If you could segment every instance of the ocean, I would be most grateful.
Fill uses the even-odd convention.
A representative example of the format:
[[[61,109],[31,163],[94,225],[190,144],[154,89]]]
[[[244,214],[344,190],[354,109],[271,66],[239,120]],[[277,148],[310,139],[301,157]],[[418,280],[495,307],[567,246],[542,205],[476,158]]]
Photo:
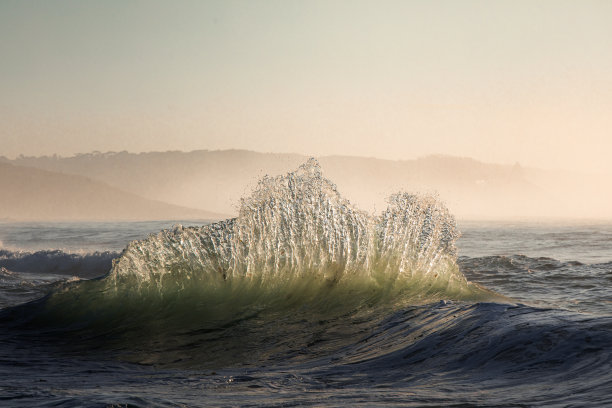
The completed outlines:
[[[355,209],[320,172],[316,163],[310,162],[291,174],[264,178],[250,195],[241,201],[238,218],[224,221],[178,220],[160,222],[0,223],[0,406],[31,407],[382,406],[527,407],[612,406],[612,223],[580,222],[456,222],[444,205],[432,197],[400,193],[389,198],[389,208],[377,216]]]

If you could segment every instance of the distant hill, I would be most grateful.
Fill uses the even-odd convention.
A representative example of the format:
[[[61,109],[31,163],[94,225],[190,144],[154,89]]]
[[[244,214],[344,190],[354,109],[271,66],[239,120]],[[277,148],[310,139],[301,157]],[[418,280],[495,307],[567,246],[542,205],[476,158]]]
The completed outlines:
[[[101,181],[117,188],[148,198],[186,207],[204,209],[221,213],[235,214],[239,199],[250,191],[260,177],[266,174],[281,174],[296,167],[307,158],[299,155],[275,155],[236,150],[211,152],[206,151],[182,152],[157,152],[134,154],[125,152],[84,154],[66,158],[52,157],[22,158],[10,162],[20,165],[68,174],[77,174]]]
[[[125,192],[99,181],[95,181],[82,176],[65,174],[4,163],[0,163],[0,219],[21,221],[28,220],[142,220],[165,219],[216,219],[225,217],[218,214],[169,204],[144,198],[132,193]]]
[[[600,182],[597,186],[584,182],[586,177],[527,168],[517,165],[501,165],[484,163],[472,159],[437,155],[412,160],[396,161],[360,157],[330,156],[319,158],[324,174],[336,183],[341,193],[358,206],[369,211],[380,210],[386,207],[385,197],[399,190],[431,193],[436,192],[459,218],[467,219],[537,217],[612,218],[611,193],[602,190]],[[81,154],[71,157],[23,157],[5,162],[62,173],[82,175],[146,198],[186,207],[204,209],[221,213],[236,214],[240,198],[247,194],[264,174],[277,175],[292,170],[308,159],[304,155],[260,153],[242,150],[206,151],[188,152],[155,152],[135,154],[126,152]]]

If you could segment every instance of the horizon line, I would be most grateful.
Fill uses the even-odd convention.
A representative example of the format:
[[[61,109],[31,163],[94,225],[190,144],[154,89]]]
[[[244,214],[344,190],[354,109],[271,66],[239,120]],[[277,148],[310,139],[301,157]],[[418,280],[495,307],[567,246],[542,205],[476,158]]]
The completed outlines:
[[[366,156],[335,154],[315,155],[305,153],[289,152],[268,152],[253,150],[242,148],[226,148],[224,149],[205,149],[183,150],[152,150],[136,152],[136,151],[123,150],[117,151],[111,150],[105,151],[93,150],[88,152],[74,153],[70,155],[63,155],[58,153],[39,155],[31,155],[19,154],[11,158],[0,154],[0,161],[15,161],[29,159],[40,159],[45,158],[57,160],[75,158],[83,156],[110,156],[122,154],[139,155],[166,153],[178,153],[187,154],[209,152],[207,153],[238,152],[244,152],[260,154],[281,155],[294,155],[308,158],[312,157],[317,159],[324,158],[349,158],[375,160],[389,162],[407,162],[416,161],[434,158],[444,158],[475,161],[474,162],[490,165],[509,167],[517,166],[521,168],[533,170],[560,171],[565,172],[568,170],[526,166],[517,161],[511,164],[505,163],[485,161],[469,156],[462,156],[443,153],[432,153],[408,159],[391,159],[372,156]],[[571,172],[574,174],[607,174],[605,173],[595,173]]]

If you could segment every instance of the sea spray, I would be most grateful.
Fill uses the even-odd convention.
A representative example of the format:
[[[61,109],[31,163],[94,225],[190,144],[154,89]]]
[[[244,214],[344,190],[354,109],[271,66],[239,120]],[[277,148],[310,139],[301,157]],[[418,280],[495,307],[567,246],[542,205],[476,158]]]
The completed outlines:
[[[242,199],[237,218],[201,227],[184,228],[180,226],[151,235],[147,240],[131,242],[113,266],[106,280],[115,290],[167,294],[193,287],[221,290],[221,286],[248,287],[263,291],[291,290],[292,285],[325,285],[376,284],[384,286],[412,287],[411,293],[423,299],[432,287],[444,297],[444,290],[450,290],[448,296],[453,297],[460,292],[473,293],[474,289],[457,269],[455,241],[458,236],[454,218],[442,204],[433,197],[399,193],[389,197],[389,207],[377,217],[355,208],[349,201],[341,196],[333,183],[322,176],[320,167],[316,159],[311,159],[295,171],[276,177],[265,176],[258,184],[250,196]]]

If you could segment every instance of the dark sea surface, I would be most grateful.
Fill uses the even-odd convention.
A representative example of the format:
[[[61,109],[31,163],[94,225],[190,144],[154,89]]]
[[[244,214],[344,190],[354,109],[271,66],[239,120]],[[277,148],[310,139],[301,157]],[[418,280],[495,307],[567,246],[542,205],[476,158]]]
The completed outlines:
[[[117,223],[0,223],[0,406],[38,407],[109,406],[158,407],[193,406],[520,406],[612,406],[612,225],[604,223],[460,222],[456,251],[449,237],[455,237],[446,214],[429,201],[400,196],[380,220],[353,211],[323,185],[322,201],[306,200],[291,207],[274,195],[254,196],[236,221],[203,226],[203,221],[159,222]]]

